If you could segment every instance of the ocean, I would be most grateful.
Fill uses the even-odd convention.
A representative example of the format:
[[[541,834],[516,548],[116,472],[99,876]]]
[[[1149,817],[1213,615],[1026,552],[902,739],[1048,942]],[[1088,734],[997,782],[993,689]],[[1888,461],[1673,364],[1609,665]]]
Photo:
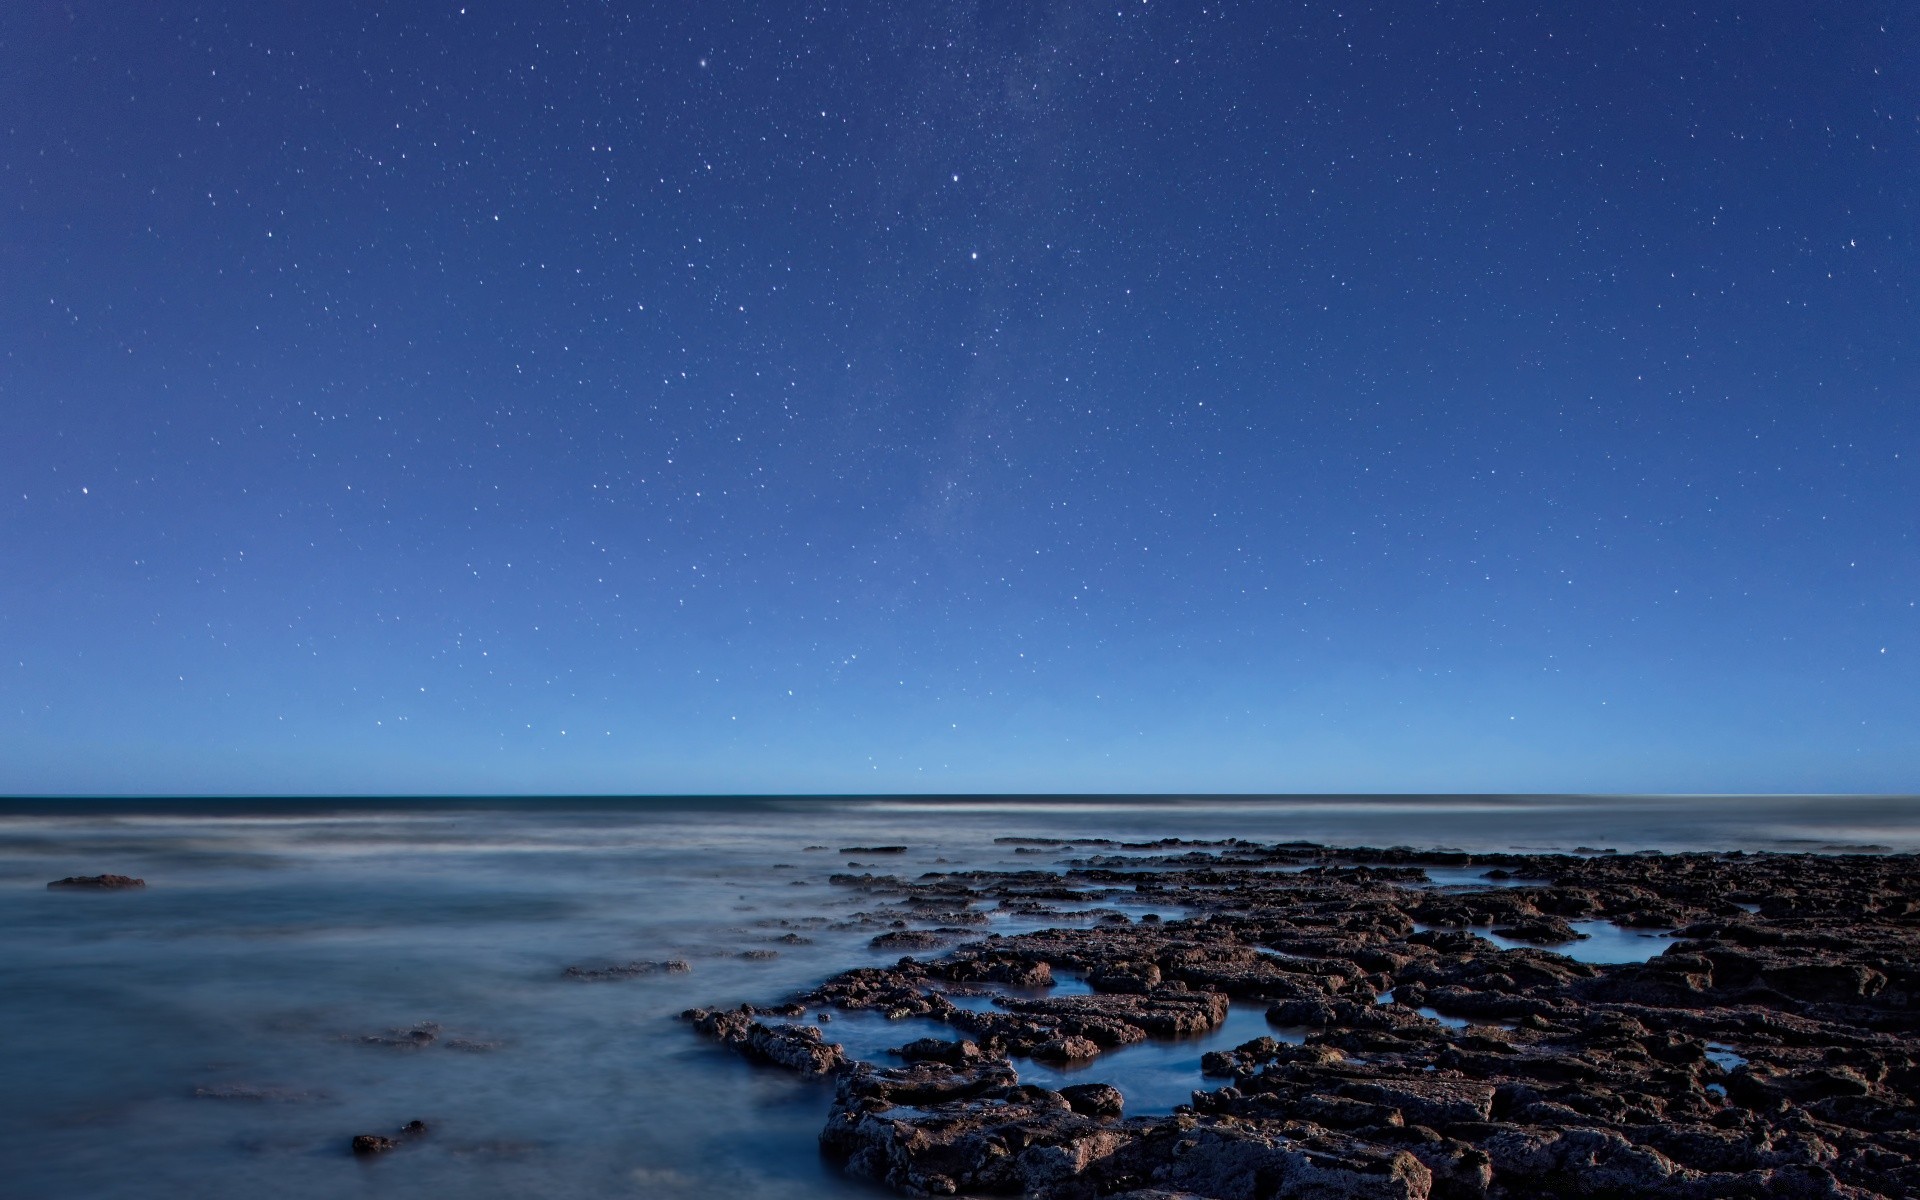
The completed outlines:
[[[13,801],[0,805],[0,1190],[13,1198],[446,1196],[831,1198],[874,1194],[840,1176],[815,1148],[831,1086],[757,1068],[695,1037],[675,1016],[687,1006],[777,1001],[840,970],[899,957],[870,947],[873,899],[834,887],[833,873],[1056,868],[1066,854],[995,839],[1242,839],[1472,850],[1920,852],[1920,797],[1422,797],[1236,797]],[[1166,1111],[1199,1085],[1198,1055],[1266,1032],[1261,1011],[1235,1007],[1226,1028],[1199,1040],[1125,1048],[1080,1071],[1079,1081],[1119,1082],[1134,1112]],[[930,1030],[852,1013],[826,1031],[868,1058]],[[358,1160],[346,1148],[353,1134],[393,1132],[416,1118],[431,1132],[396,1153]],[[1574,950],[1609,962],[1658,952],[1662,939],[1612,930]],[[48,880],[103,872],[144,877],[145,890],[103,893],[46,890]],[[566,977],[564,969],[673,959],[690,968],[605,982]],[[1060,922],[986,911],[982,935]],[[1470,869],[1435,876],[1437,887],[1473,883]],[[1023,1064],[1023,1078],[1056,1085],[1065,1079]],[[905,853],[874,855],[854,848],[904,844]]]

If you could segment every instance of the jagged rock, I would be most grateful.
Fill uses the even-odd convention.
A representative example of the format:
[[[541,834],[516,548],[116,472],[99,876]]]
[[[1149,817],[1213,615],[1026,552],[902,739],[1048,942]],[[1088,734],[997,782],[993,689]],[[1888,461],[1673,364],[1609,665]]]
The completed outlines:
[[[838,1095],[850,1099],[881,1101],[889,1105],[925,1106],[969,1099],[989,1093],[1002,1092],[1018,1083],[1018,1076],[1011,1064],[1003,1059],[982,1060],[963,1069],[926,1060],[903,1068],[876,1068],[862,1064],[843,1077],[838,1086]]]
[[[350,1142],[350,1151],[357,1156],[371,1156],[390,1152],[398,1148],[404,1140],[418,1139],[427,1135],[429,1131],[428,1123],[417,1119],[405,1123],[398,1132],[398,1137],[372,1134],[355,1135]]]
[[[883,951],[908,951],[934,949],[951,943],[958,936],[963,936],[956,932],[921,930],[900,930],[874,936],[869,943],[870,948]]]
[[[1403,1150],[1388,1149],[1331,1133],[1304,1140],[1234,1128],[1200,1127],[1176,1134],[1166,1162],[1153,1170],[1153,1181],[1221,1200],[1427,1200],[1432,1191],[1432,1171],[1417,1158]]]
[[[1029,1051],[1029,1056],[1039,1061],[1060,1063],[1090,1059],[1100,1054],[1100,1046],[1085,1037],[1075,1036],[1050,1039]]]
[[[819,1027],[787,1024],[768,1026],[753,1020],[750,1015],[734,1010],[691,1009],[682,1014],[701,1033],[733,1048],[747,1057],[781,1066],[803,1074],[826,1074],[843,1068],[847,1062],[840,1044],[826,1042]]]
[[[1483,1143],[1497,1179],[1521,1181],[1554,1195],[1577,1196],[1654,1195],[1677,1173],[1674,1163],[1659,1151],[1634,1145],[1618,1132],[1599,1128],[1549,1129],[1517,1129],[1495,1134]]]
[[[912,1194],[1023,1194],[1042,1200],[1103,1196],[1520,1200],[1520,1196],[1831,1197],[1860,1200],[1920,1195],[1920,948],[1920,858],[1858,855],[1495,855],[1225,842],[1208,847],[1168,842],[1163,858],[1095,857],[1069,864],[1065,876],[1039,870],[835,878],[877,901],[847,928],[953,919],[987,906],[1083,924],[966,942],[934,959],[843,972],[801,1000],[944,1022],[957,1038],[923,1038],[898,1048],[907,1068],[850,1064],[814,1030],[758,1025],[752,1011],[688,1014],[743,1052],[842,1077],[823,1143],[856,1173]],[[1168,1117],[1125,1117],[1110,1086],[1022,1087],[1009,1055],[1066,1061],[1220,1027],[1231,997],[1265,1002],[1271,1023],[1308,1032],[1305,1046],[1266,1036],[1205,1053],[1191,1102]],[[1565,944],[1569,920],[1601,918],[1629,928],[1673,928],[1674,945],[1644,964],[1594,965],[1545,948],[1501,949],[1473,929]],[[1509,888],[1421,888],[1423,865],[1488,868],[1528,883]],[[1119,894],[1192,915],[1167,921],[1105,922]],[[1059,972],[1085,976],[1092,995],[1043,994]]]
[[[1120,1117],[1124,1108],[1124,1095],[1116,1088],[1108,1084],[1092,1083],[1065,1087],[1060,1089],[1060,1095],[1065,1099],[1072,1110],[1083,1115],[1098,1117]]]
[[[915,1195],[997,1194],[1004,1195],[1049,1195],[1092,1174],[1135,1136],[1135,1131],[1073,1112],[1061,1095],[1041,1088],[1011,1087],[989,1097],[906,1111],[874,1106],[843,1086],[821,1137],[823,1150],[844,1160],[848,1173]]]

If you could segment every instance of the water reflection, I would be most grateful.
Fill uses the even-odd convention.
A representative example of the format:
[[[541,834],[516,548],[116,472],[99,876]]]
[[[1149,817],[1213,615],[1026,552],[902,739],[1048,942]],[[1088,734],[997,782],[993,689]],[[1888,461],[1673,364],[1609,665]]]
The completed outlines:
[[[1107,1051],[1091,1060],[1062,1064],[1018,1058],[1014,1061],[1021,1081],[1056,1089],[1078,1083],[1107,1083],[1122,1091],[1129,1114],[1164,1114],[1189,1101],[1194,1090],[1222,1086],[1224,1081],[1206,1079],[1201,1073],[1201,1059],[1207,1052],[1233,1049],[1260,1036],[1297,1044],[1304,1042],[1306,1030],[1276,1028],[1266,1023],[1264,1002],[1231,1003],[1226,1020],[1212,1031],[1184,1038],[1156,1038]],[[851,1057],[890,1066],[901,1061],[889,1052],[921,1037],[952,1042],[972,1035],[930,1017],[888,1018],[873,1011],[835,1011],[823,1029]],[[996,997],[1022,998],[1092,994],[1083,978],[1062,974],[1057,988],[1045,990],[996,988],[946,993],[954,1006],[975,1011],[994,1010]]]
[[[1574,932],[1585,935],[1581,940],[1544,946],[1540,944],[1502,936],[1486,928],[1471,928],[1463,930],[1503,950],[1542,949],[1579,961],[1599,965],[1645,962],[1663,953],[1678,940],[1669,933],[1659,933],[1623,928],[1601,919],[1569,921]],[[1416,922],[1416,932],[1451,931]]]

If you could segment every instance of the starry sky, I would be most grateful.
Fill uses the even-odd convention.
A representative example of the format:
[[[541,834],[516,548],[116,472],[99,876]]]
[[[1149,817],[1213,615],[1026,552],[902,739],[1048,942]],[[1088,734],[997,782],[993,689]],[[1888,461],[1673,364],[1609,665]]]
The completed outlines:
[[[20,0],[0,6],[0,793],[1685,791],[1920,791],[1920,13],[1904,3],[1608,4],[1226,2],[366,0]]]

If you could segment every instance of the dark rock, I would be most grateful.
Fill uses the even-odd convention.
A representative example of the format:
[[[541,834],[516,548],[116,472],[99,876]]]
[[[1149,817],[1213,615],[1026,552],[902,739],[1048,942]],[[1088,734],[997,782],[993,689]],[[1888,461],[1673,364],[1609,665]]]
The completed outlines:
[[[915,1195],[1004,1194],[1043,1196],[1088,1195],[1100,1168],[1135,1137],[1134,1131],[1075,1113],[1059,1094],[1038,1088],[1010,1087],[992,1097],[949,1103],[904,1114],[875,1106],[842,1088],[820,1139],[825,1152],[843,1160],[848,1173]]]
[[[193,1094],[196,1098],[257,1103],[298,1103],[322,1098],[318,1093],[286,1088],[268,1086],[264,1087],[246,1084],[218,1084],[196,1087]]]
[[[409,1029],[393,1029],[384,1034],[364,1035],[356,1039],[360,1044],[394,1049],[417,1050],[433,1044],[438,1038],[440,1025],[429,1022]]]
[[[1124,1108],[1124,1096],[1118,1089],[1108,1084],[1092,1083],[1060,1088],[1060,1094],[1073,1111],[1087,1116],[1107,1118],[1121,1116]]]
[[[397,1148],[399,1143],[393,1138],[381,1135],[363,1134],[352,1137],[350,1145],[351,1153],[361,1156],[369,1156],[389,1152]]]
[[[847,1062],[840,1044],[826,1042],[819,1027],[784,1024],[768,1026],[752,1020],[751,1015],[734,1010],[691,1009],[682,1014],[699,1032],[733,1048],[747,1057],[777,1065],[804,1074],[826,1074],[843,1068]]]
[[[913,951],[935,949],[951,943],[958,935],[952,933],[921,930],[901,930],[875,936],[869,943],[870,948],[882,951]]]
[[[1052,1200],[1101,1196],[1497,1200],[1525,1197],[1899,1197],[1920,1195],[1919,949],[1920,857],[1854,854],[1616,855],[1488,854],[1171,840],[1133,847],[1161,855],[1096,856],[1068,864],[1064,875],[1041,870],[835,876],[835,884],[874,898],[845,928],[914,935],[941,921],[940,956],[841,973],[801,1000],[945,1023],[956,1038],[922,1038],[899,1047],[905,1068],[850,1063],[813,1028],[759,1024],[752,1009],[688,1013],[703,1030],[751,1056],[841,1079],[822,1143],[857,1175],[912,1194],[1020,1194]],[[1167,1117],[1126,1117],[1105,1083],[1051,1090],[1018,1084],[1019,1056],[1070,1063],[1153,1038],[1204,1034],[1226,1019],[1229,998],[1262,1002],[1272,1023],[1311,1030],[1304,1046],[1264,1037],[1205,1054],[1190,1103]],[[1647,963],[1596,966],[1541,948],[1501,949],[1472,930],[1559,944],[1585,918],[1675,931],[1676,944]],[[1002,937],[957,928],[993,903],[1004,912],[1060,919],[1064,927]],[[1521,887],[1430,887],[1424,866],[1480,867]],[[1176,921],[1106,922],[1118,895],[1191,914]],[[1091,995],[1051,992],[1056,971],[1086,977]],[[932,938],[878,944],[931,952]],[[992,1007],[955,1004],[960,996],[992,996]]]
[[[983,1056],[980,1048],[975,1042],[968,1040],[949,1041],[931,1038],[922,1038],[891,1050],[893,1054],[909,1061],[937,1061],[957,1066],[973,1064]]]
[[[585,981],[609,981],[629,979],[660,974],[678,974],[690,972],[692,967],[684,959],[657,961],[636,961],[599,968],[567,966],[562,973],[567,978]],[[774,952],[748,952],[749,954]]]
[[[934,1061],[921,1061],[904,1068],[876,1068],[863,1064],[842,1077],[838,1089],[839,1095],[863,1101],[878,1101],[890,1105],[932,1106],[1004,1092],[1018,1083],[1017,1072],[1005,1059],[977,1060],[963,1069]]]
[[[147,887],[144,879],[115,874],[105,874],[94,876],[73,876],[50,882],[46,885],[48,889],[113,890],[141,889]]]
[[[1097,1056],[1102,1051],[1098,1044],[1085,1037],[1070,1035],[1065,1037],[1052,1039],[1032,1048],[1028,1054],[1037,1061],[1060,1063],[1086,1060]]]

